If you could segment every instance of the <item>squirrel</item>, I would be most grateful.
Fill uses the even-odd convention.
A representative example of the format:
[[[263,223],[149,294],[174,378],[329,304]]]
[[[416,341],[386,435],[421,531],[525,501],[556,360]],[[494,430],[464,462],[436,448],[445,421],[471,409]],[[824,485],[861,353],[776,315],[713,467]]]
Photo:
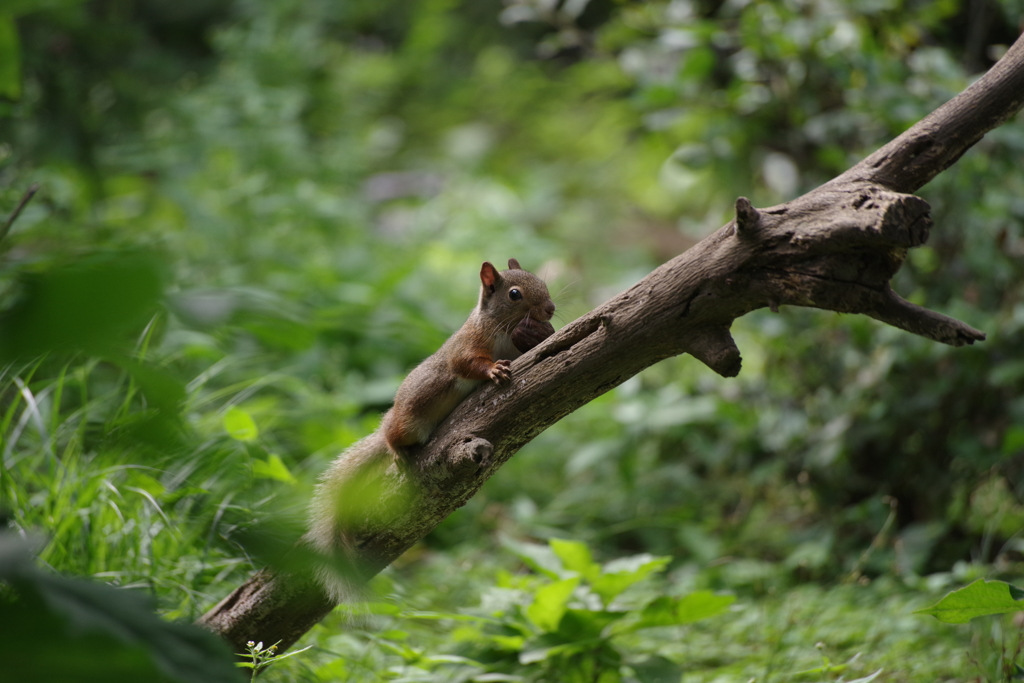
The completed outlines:
[[[311,505],[309,529],[304,539],[318,554],[346,558],[351,565],[351,527],[359,523],[361,508],[373,494],[375,481],[391,463],[409,464],[411,448],[426,443],[436,428],[478,383],[486,381],[502,384],[511,380],[511,361],[555,332],[550,321],[556,309],[544,281],[522,268],[516,259],[509,259],[509,270],[499,271],[489,262],[483,262],[480,272],[481,288],[478,303],[465,323],[434,353],[412,370],[398,388],[393,405],[385,414],[378,429],[340,454],[322,476]],[[318,572],[320,583],[337,602],[343,602],[351,591],[347,589],[347,581],[338,581],[336,573],[323,566]]]

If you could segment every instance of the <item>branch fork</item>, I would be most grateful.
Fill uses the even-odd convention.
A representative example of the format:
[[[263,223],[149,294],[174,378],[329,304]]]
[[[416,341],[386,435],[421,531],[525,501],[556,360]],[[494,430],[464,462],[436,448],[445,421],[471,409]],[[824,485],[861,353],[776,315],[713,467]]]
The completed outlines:
[[[845,186],[826,186],[780,206],[757,211],[743,196],[736,200],[736,217],[732,224],[735,238],[746,243],[752,254],[729,278],[730,288],[735,295],[737,282],[745,282],[748,292],[761,294],[758,307],[768,307],[775,312],[783,304],[813,307],[844,313],[861,313],[896,327],[949,345],[960,346],[985,339],[985,334],[964,323],[905,301],[891,289],[890,281],[904,261],[908,249],[926,243],[932,223],[929,205],[922,198],[861,182],[853,182]]]

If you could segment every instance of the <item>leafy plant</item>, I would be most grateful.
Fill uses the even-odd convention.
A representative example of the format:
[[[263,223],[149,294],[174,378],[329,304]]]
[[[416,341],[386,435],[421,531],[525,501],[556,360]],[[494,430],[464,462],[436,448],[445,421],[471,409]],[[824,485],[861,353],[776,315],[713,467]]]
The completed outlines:
[[[979,579],[964,587],[953,591],[932,606],[915,611],[918,614],[929,614],[943,622],[956,624],[965,623],[976,617],[1024,611],[1024,590],[1005,582]]]
[[[577,541],[553,539],[545,546],[506,540],[506,545],[534,572],[525,576],[504,575],[496,588],[487,591],[477,614],[401,611],[378,605],[375,610],[417,620],[451,619],[457,625],[451,637],[459,644],[453,660],[395,644],[389,646],[402,655],[408,666],[435,668],[439,665],[455,663],[472,671],[473,680],[509,680],[614,681],[668,679],[681,674],[682,668],[646,645],[642,633],[648,629],[682,627],[725,613],[735,601],[735,596],[704,590],[678,596],[661,595],[652,580],[666,568],[670,558],[641,555],[622,558],[602,564],[595,562],[587,545]]]
[[[247,656],[251,658],[251,662],[240,662],[237,666],[252,669],[251,680],[255,680],[257,675],[272,664],[297,655],[311,648],[311,646],[295,650],[285,654],[278,654],[277,643],[265,647],[262,642],[247,641],[247,653],[240,653],[239,656]]]
[[[1014,585],[1001,581],[978,579],[968,585],[949,593],[932,606],[915,611],[916,614],[929,614],[946,623],[963,624],[979,617],[1024,612],[1024,591]],[[1008,651],[1006,644],[1001,639],[997,642],[993,636],[987,659],[992,661],[989,668],[995,673],[989,679],[1009,682],[1024,679],[1024,667],[1019,663],[1021,651],[1024,647],[1024,639],[1019,628],[1016,634],[1016,647]],[[974,663],[980,669],[985,669],[984,665],[975,658]]]

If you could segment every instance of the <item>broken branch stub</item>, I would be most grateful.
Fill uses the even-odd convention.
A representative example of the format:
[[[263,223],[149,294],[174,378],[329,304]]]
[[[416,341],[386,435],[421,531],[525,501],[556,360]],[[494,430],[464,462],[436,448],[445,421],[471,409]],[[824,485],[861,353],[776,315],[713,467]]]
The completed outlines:
[[[731,290],[744,289],[758,301],[756,307],[768,307],[775,311],[781,303],[818,308],[844,313],[860,313],[929,339],[957,346],[985,339],[985,334],[961,322],[904,301],[891,289],[889,281],[903,263],[908,249],[926,243],[932,223],[927,202],[917,196],[890,191],[873,185],[857,183],[839,187],[825,186],[783,205],[757,210],[744,198],[737,199],[737,215],[732,234],[745,245],[749,255],[728,279]]]

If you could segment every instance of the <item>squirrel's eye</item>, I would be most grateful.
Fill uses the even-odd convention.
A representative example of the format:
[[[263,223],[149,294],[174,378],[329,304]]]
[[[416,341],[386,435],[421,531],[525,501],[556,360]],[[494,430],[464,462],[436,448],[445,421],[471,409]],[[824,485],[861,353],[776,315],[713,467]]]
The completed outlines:
[[[509,298],[513,301],[519,301],[523,299],[523,296],[521,292],[518,288],[513,288],[509,290]]]

